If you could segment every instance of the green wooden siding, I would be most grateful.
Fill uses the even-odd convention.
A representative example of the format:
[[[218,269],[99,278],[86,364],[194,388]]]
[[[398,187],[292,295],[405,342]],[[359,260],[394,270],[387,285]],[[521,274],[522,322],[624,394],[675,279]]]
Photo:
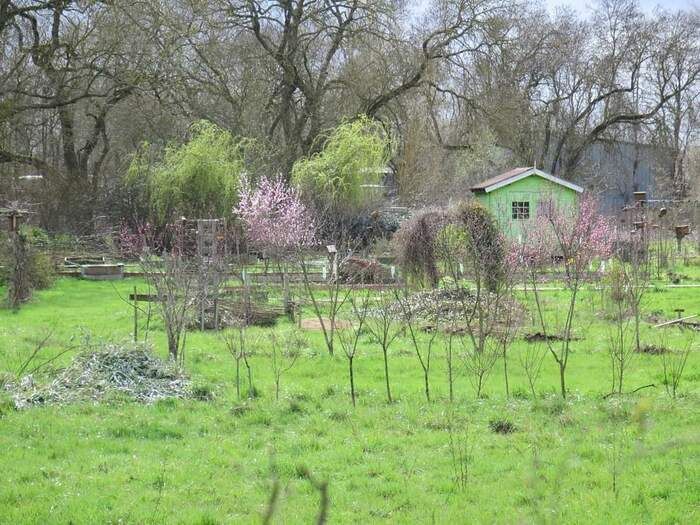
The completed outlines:
[[[475,198],[490,210],[494,215],[508,237],[515,238],[521,238],[525,225],[536,217],[539,203],[552,198],[559,206],[567,207],[576,205],[579,196],[576,191],[533,174],[522,179],[487,193],[476,193]],[[512,202],[529,202],[530,219],[512,219]]]

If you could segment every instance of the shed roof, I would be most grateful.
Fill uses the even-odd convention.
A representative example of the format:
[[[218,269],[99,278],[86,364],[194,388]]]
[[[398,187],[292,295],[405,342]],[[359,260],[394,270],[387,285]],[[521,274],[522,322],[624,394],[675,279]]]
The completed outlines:
[[[522,179],[530,176],[535,175],[550,181],[568,188],[581,194],[585,190],[580,186],[532,167],[518,167],[496,176],[483,181],[471,187],[471,191],[477,193],[488,193]]]

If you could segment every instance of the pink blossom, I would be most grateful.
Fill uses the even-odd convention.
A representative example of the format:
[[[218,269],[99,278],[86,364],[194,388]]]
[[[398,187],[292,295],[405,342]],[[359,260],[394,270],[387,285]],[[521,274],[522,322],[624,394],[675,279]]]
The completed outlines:
[[[243,179],[239,197],[239,205],[232,210],[240,217],[245,227],[248,239],[252,246],[279,254],[283,254],[301,248],[313,246],[315,242],[315,228],[313,218],[301,200],[297,191],[280,179],[271,180],[263,176],[254,190],[247,179]]]
[[[531,267],[547,265],[557,258],[561,258],[568,278],[579,278],[594,260],[608,258],[612,252],[614,240],[614,232],[610,220],[599,213],[597,202],[589,195],[584,195],[577,206],[570,208],[563,208],[551,200],[544,201],[539,207],[537,216],[528,230],[523,241],[516,246],[517,257],[521,263]]]
[[[119,229],[118,238],[118,243],[120,254],[123,258],[131,259],[140,257],[145,250],[149,247],[150,242],[154,235],[152,226],[148,223],[138,223],[134,229],[130,228],[125,222],[121,222]]]

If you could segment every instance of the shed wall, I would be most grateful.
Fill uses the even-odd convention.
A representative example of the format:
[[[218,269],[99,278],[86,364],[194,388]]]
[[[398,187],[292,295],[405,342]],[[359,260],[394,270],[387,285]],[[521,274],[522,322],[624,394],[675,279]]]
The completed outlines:
[[[527,226],[536,216],[539,205],[543,202],[551,199],[559,206],[563,207],[574,206],[578,199],[578,192],[550,181],[536,175],[532,175],[522,179],[488,193],[479,193],[474,196],[492,212],[506,235],[512,238],[521,238]],[[529,202],[530,219],[512,219],[512,202]]]

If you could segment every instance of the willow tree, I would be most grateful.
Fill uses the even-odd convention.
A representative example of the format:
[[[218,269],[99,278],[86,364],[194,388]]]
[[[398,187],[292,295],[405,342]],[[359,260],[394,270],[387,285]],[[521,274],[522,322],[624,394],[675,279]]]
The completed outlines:
[[[301,190],[303,196],[312,202],[320,215],[328,217],[329,226],[366,210],[373,200],[372,187],[381,183],[390,152],[389,140],[378,122],[362,115],[354,120],[346,122],[330,132],[317,153],[300,159],[294,164],[292,172],[292,183]]]
[[[228,132],[210,122],[202,120],[192,124],[190,140],[182,145],[167,147],[160,161],[154,162],[148,159],[146,149],[134,156],[127,174],[127,184],[132,187],[146,187],[149,202],[158,223],[162,224],[176,216],[184,216],[194,218],[228,217],[237,200],[240,176],[245,168],[243,161],[245,142],[237,139]]]

